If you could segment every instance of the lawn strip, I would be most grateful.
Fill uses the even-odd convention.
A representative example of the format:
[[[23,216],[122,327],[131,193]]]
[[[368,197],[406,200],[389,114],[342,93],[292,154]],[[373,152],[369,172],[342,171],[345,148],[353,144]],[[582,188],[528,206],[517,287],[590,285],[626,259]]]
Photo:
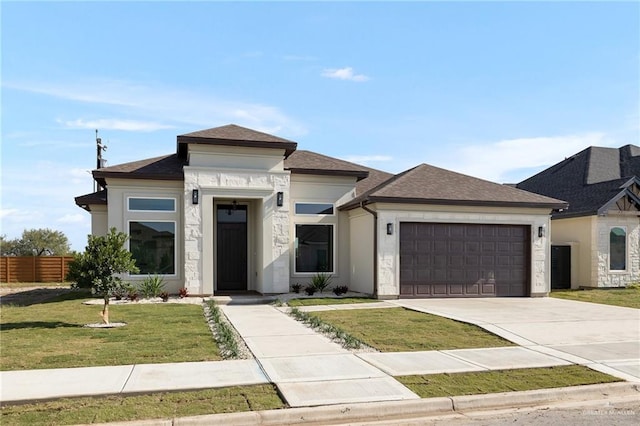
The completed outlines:
[[[99,313],[102,307],[97,305],[82,305],[87,295],[68,293],[48,302],[24,306],[3,306],[0,322],[0,336],[2,344],[1,370],[12,370],[77,367],[155,363],[221,360],[219,352],[204,316],[202,306],[186,304],[137,304],[115,305],[110,306],[111,321],[128,323],[124,327],[108,329],[84,328],[84,324],[100,322]]]
[[[578,365],[535,368],[459,373],[450,373],[427,375],[399,376],[395,378],[415,393],[422,398],[456,396],[532,390],[605,383],[619,382],[621,379]]]
[[[114,422],[181,417],[210,414],[278,409],[286,408],[273,385],[256,385],[254,386],[242,386],[184,392],[167,392],[130,396],[114,396],[67,398],[46,402],[15,405],[2,405],[0,424],[16,425],[51,424],[61,425]]]
[[[368,298],[362,297],[347,297],[343,298],[308,298],[292,299],[286,302],[291,307],[305,306],[326,305],[354,304],[357,303],[380,303],[381,301],[377,299]]]
[[[514,346],[511,342],[490,333],[476,326],[429,314],[414,311],[402,308],[385,308],[383,309],[349,310],[338,310],[314,312],[312,314],[342,330],[371,347],[384,352],[419,351]]]
[[[595,303],[640,309],[640,288],[627,288],[625,289],[606,289],[564,290],[554,290],[549,295],[556,298]]]

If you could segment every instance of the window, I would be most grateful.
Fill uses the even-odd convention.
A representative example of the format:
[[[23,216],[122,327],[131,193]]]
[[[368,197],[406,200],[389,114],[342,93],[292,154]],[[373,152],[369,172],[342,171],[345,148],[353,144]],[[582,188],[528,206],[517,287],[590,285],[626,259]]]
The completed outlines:
[[[609,259],[610,261],[609,270],[626,270],[626,230],[621,227],[614,227],[610,229],[609,241]]]
[[[333,204],[307,203],[295,203],[295,214],[300,215],[334,215],[334,209]]]
[[[128,200],[128,209],[131,211],[156,211],[175,212],[175,199],[171,198],[139,198],[129,197]]]
[[[296,257],[295,264],[295,271],[300,273],[333,272],[334,267],[333,262],[333,225],[317,225],[297,224],[296,229],[295,252]]]
[[[130,239],[129,244],[130,250],[141,275],[153,274],[166,275],[174,275],[176,270],[175,265],[175,222],[141,221],[133,221],[129,223],[129,233]]]

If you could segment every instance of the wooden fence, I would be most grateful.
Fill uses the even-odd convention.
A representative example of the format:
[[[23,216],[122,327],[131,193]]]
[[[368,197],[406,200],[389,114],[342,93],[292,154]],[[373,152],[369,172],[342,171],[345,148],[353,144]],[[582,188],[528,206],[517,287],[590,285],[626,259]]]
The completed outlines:
[[[4,283],[19,282],[64,282],[68,269],[68,265],[74,258],[70,256],[40,256],[18,257],[8,257],[2,256],[0,259],[0,282]]]

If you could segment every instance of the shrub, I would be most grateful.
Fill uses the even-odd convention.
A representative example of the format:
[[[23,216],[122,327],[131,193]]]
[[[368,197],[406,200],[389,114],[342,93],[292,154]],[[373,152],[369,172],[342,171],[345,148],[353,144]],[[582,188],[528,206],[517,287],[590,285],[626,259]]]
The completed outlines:
[[[328,274],[322,273],[318,273],[312,277],[311,281],[311,285],[319,292],[324,292],[328,288],[331,283],[332,277]]]
[[[139,294],[136,288],[132,287],[131,286],[128,290],[127,298],[131,301],[134,302],[138,300],[139,298]]]
[[[179,291],[179,296],[180,298],[184,298],[188,296],[188,291],[186,287],[181,287]]]
[[[169,298],[169,293],[165,291],[164,290],[161,294],[160,292],[160,297],[162,298],[163,302],[167,302]]]
[[[300,293],[301,288],[302,290],[302,285],[298,283],[297,283],[291,286],[292,291],[295,293]]]
[[[149,276],[142,281],[139,288],[141,294],[145,298],[159,297],[164,290],[165,283],[163,277],[157,275],[153,276]]]
[[[312,285],[306,286],[304,290],[306,294],[310,296],[312,295],[316,292],[316,288]]]
[[[342,295],[348,292],[348,287],[346,286],[337,286],[333,288],[333,293],[338,296]]]

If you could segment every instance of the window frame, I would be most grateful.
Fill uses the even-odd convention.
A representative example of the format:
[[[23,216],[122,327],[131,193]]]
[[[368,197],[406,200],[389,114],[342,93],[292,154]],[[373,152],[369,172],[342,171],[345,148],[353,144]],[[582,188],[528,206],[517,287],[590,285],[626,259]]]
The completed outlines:
[[[296,216],[309,217],[332,217],[336,216],[336,212],[335,203],[325,202],[326,203],[320,202],[306,202],[296,201],[294,204],[294,213]],[[328,214],[324,213],[297,213],[297,205],[318,205],[331,206],[332,213]]]
[[[127,212],[147,213],[151,212],[152,213],[177,213],[177,198],[173,197],[162,197],[140,196],[127,196],[126,202]],[[158,200],[173,200],[173,210],[161,210],[149,209],[145,210],[133,209],[130,208],[130,199],[135,199]]]
[[[629,235],[627,227],[622,225],[614,225],[609,227],[609,233],[607,234],[608,244],[608,271],[611,273],[624,273],[628,272],[629,256],[629,249],[628,239]],[[612,258],[611,235],[614,229],[618,228],[624,231],[624,269],[612,269]]]
[[[163,277],[178,277],[178,220],[161,220],[140,218],[142,219],[129,219],[127,222],[127,234],[129,238],[127,240],[127,249],[131,254],[131,223],[135,222],[137,223],[146,222],[169,223],[173,223],[174,227],[174,245],[173,256],[174,270],[173,274],[149,273],[144,273],[128,274],[130,277],[135,278],[146,277],[150,275],[155,275]]]
[[[334,276],[337,274],[337,251],[336,242],[337,224],[333,223],[319,223],[297,222],[294,223],[293,254],[293,265],[294,275],[301,276],[313,276],[319,273],[323,273]],[[326,226],[331,227],[331,233],[332,239],[331,256],[332,268],[328,271],[298,271],[297,267],[298,249],[298,243],[297,230],[298,226]]]

